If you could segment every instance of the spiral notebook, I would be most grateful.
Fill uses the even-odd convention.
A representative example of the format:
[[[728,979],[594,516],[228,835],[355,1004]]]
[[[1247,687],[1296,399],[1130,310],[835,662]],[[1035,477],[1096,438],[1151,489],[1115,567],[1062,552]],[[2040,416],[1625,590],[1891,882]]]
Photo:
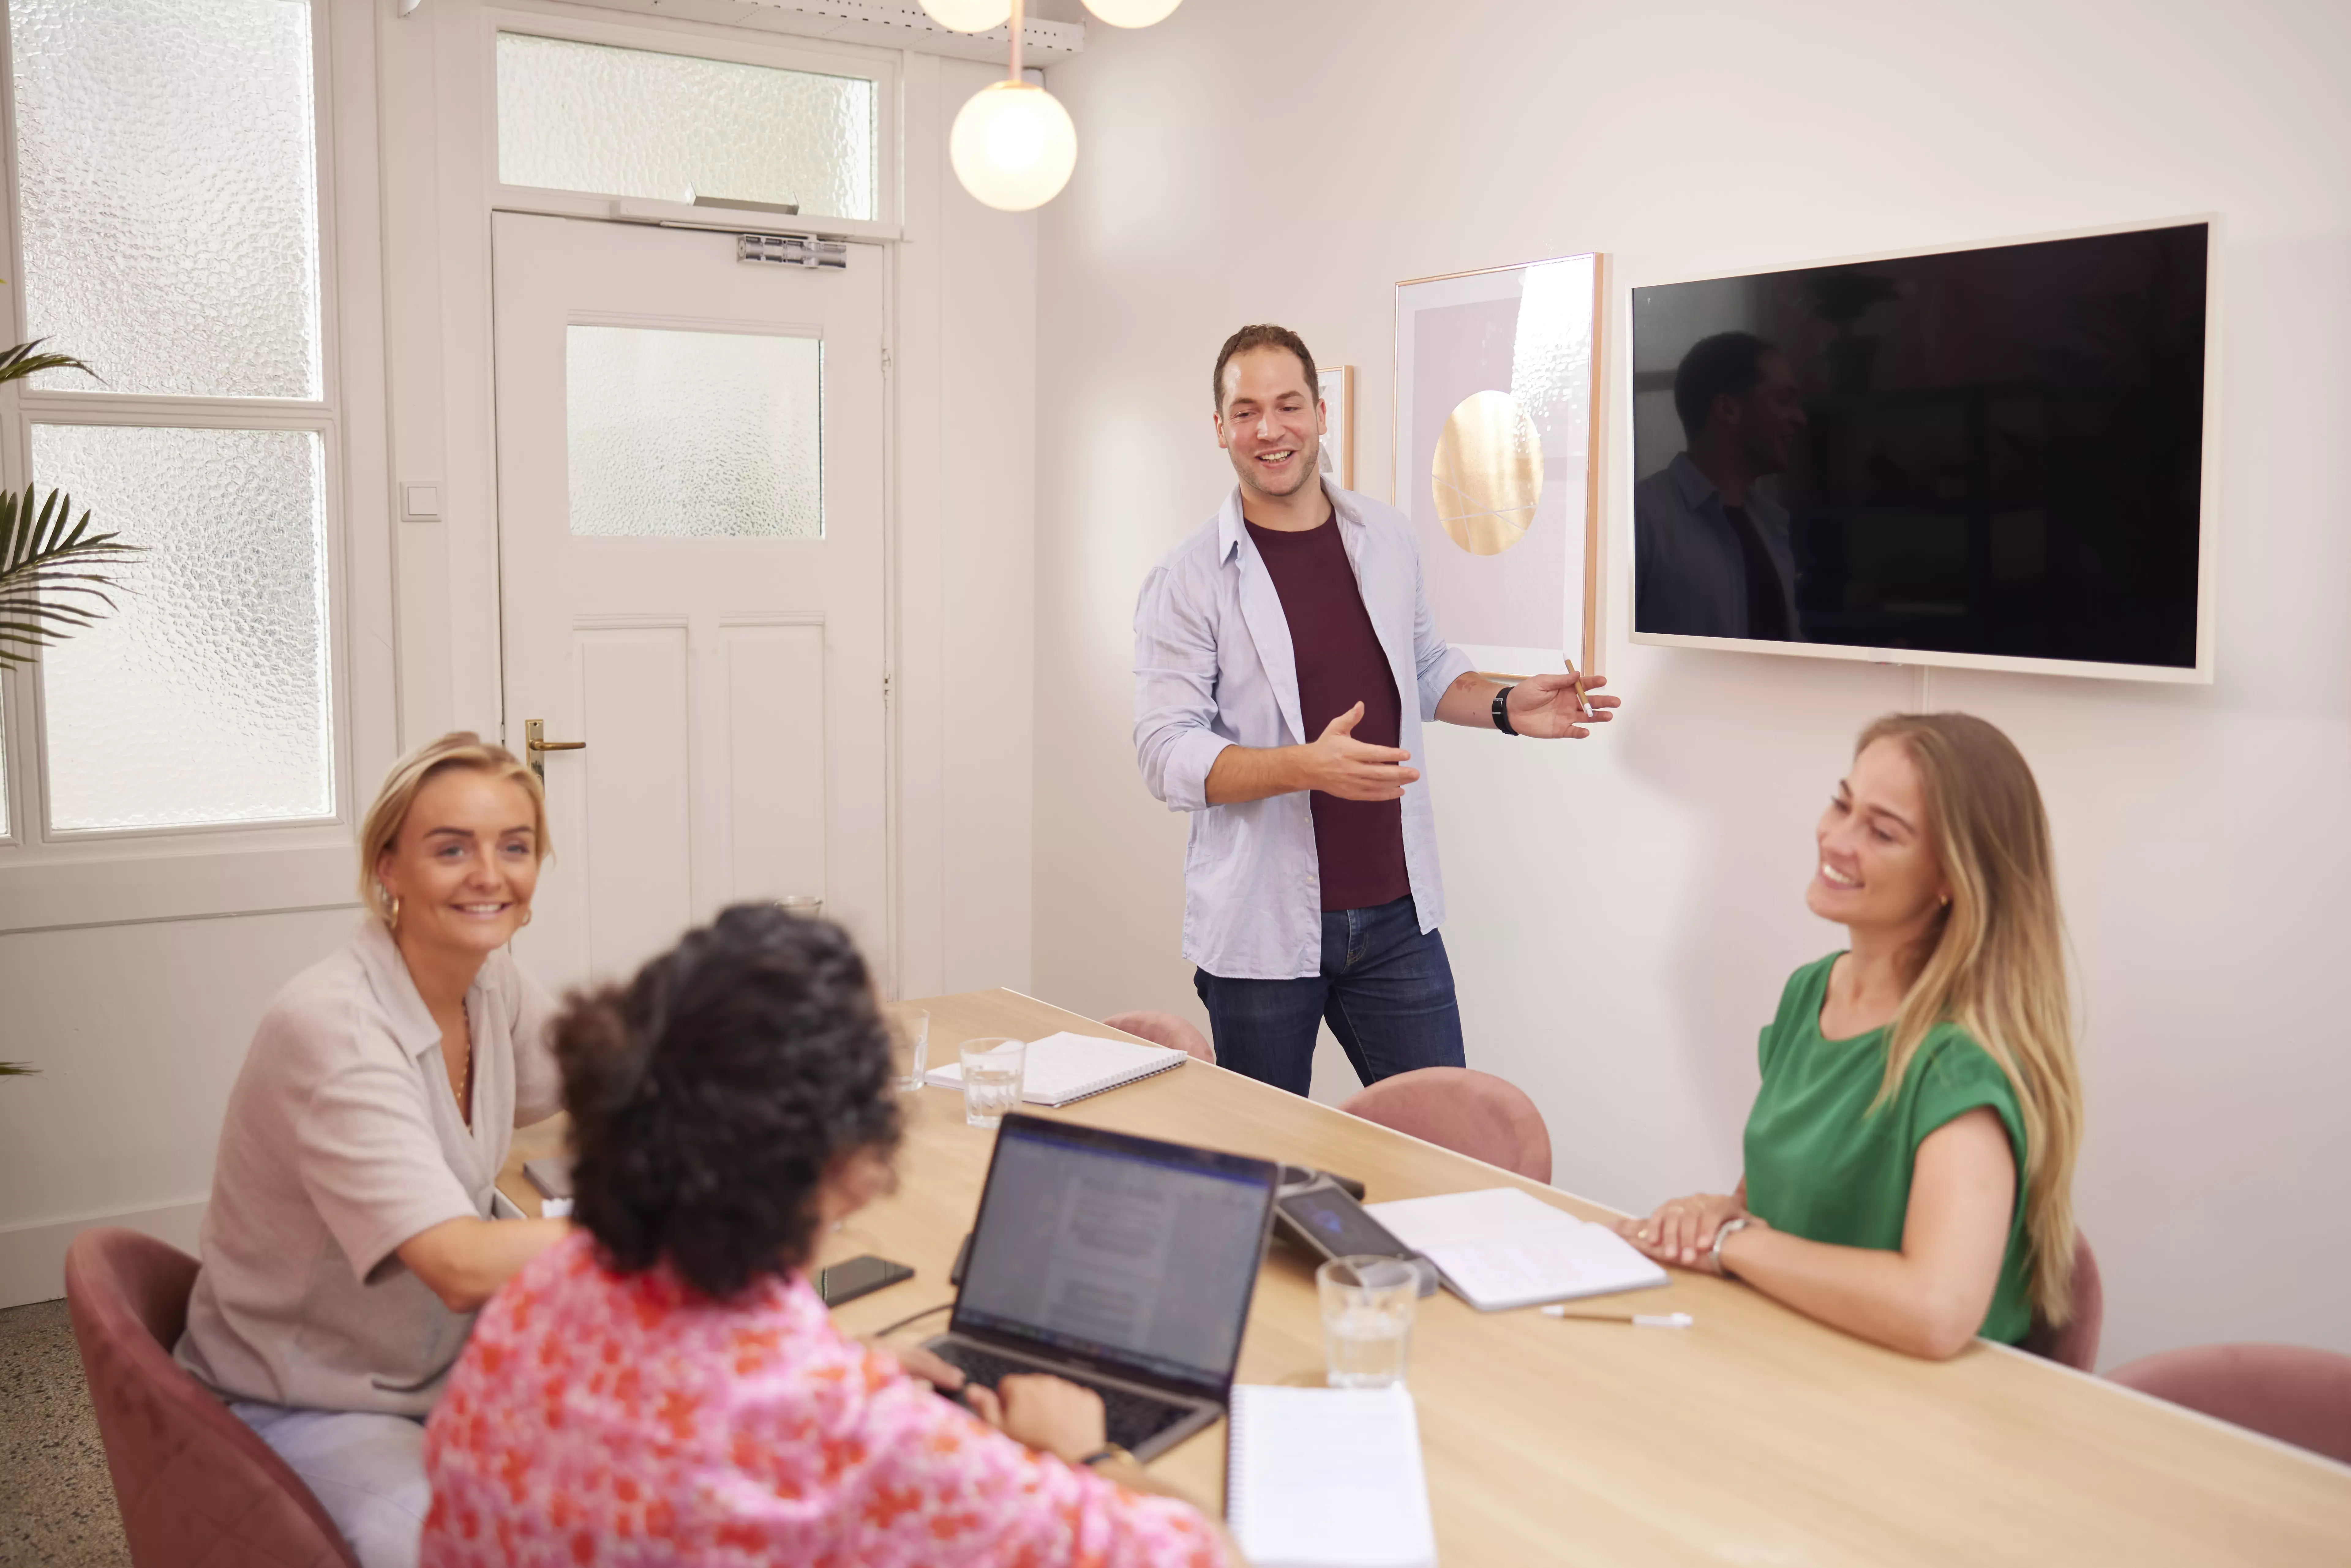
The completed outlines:
[[[1023,1079],[1023,1103],[1055,1108],[1176,1067],[1188,1060],[1185,1052],[1172,1049],[1077,1034],[1064,1031],[1029,1043]],[[960,1061],[951,1061],[926,1072],[925,1082],[937,1086],[961,1088]]]
[[[1254,1568],[1435,1568],[1437,1556],[1415,1407],[1410,1394],[1401,1385],[1365,1390],[1238,1385],[1232,1387],[1228,1443],[1227,1518],[1243,1553]]]

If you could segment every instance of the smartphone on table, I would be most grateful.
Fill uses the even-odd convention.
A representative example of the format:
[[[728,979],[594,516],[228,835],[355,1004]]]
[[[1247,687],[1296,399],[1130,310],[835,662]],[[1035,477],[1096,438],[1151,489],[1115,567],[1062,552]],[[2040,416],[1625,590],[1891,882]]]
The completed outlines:
[[[817,1270],[816,1288],[826,1306],[837,1306],[912,1277],[914,1271],[911,1268],[873,1255],[864,1255]]]

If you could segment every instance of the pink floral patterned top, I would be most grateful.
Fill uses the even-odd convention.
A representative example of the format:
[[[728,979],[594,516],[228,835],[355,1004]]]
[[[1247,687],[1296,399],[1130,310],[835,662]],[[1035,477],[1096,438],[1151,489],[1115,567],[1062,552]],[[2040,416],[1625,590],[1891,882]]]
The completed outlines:
[[[723,1305],[693,1292],[666,1268],[631,1277],[606,1271],[583,1232],[546,1251],[498,1293],[480,1317],[426,1429],[424,1455],[434,1497],[422,1543],[423,1568],[528,1568],[540,1564],[809,1565],[812,1568],[1227,1568],[1220,1546],[1200,1514],[1181,1501],[1137,1494],[1007,1437],[908,1377],[893,1359],[841,1334],[803,1279],[767,1280]]]

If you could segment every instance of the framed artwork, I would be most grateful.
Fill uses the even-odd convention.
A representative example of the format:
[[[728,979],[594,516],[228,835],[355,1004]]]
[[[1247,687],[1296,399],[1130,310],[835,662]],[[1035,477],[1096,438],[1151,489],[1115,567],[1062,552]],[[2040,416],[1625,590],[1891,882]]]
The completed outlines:
[[[1395,503],[1414,520],[1430,607],[1440,635],[1469,651],[1483,669],[1523,674],[1556,671],[1563,655],[1593,672],[1598,652],[1599,423],[1596,414],[1604,256],[1589,254],[1399,283],[1396,289]]]
[[[1328,365],[1318,368],[1318,394],[1323,404],[1328,427],[1322,440],[1320,470],[1342,489],[1355,490],[1354,460],[1354,367],[1348,365]]]

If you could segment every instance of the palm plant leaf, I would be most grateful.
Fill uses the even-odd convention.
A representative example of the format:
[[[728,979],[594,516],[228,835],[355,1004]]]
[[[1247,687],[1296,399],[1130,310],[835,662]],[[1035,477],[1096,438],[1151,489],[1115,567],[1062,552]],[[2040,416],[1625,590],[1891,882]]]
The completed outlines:
[[[67,354],[36,352],[44,340],[35,340],[0,350],[0,383],[24,379],[45,371],[56,369],[77,369],[102,382],[95,371],[77,358]]]
[[[27,1063],[0,1061],[0,1076],[16,1075],[37,1075],[39,1070]]]
[[[0,494],[0,669],[28,661],[37,649],[91,624],[116,607],[109,591],[122,586],[101,568],[129,563],[140,553],[141,547],[122,543],[114,532],[91,533],[91,513],[87,509],[74,521],[70,496],[54,489],[37,505],[36,489],[29,484],[23,492]]]

